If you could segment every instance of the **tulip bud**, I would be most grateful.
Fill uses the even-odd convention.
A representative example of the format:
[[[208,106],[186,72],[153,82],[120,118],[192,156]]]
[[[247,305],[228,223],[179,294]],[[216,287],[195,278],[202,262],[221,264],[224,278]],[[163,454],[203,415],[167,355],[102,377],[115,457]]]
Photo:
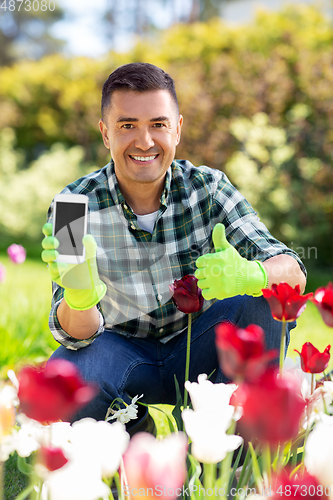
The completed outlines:
[[[191,275],[187,275],[179,280],[175,280],[173,284],[169,286],[173,301],[178,309],[183,312],[187,314],[193,313],[199,311],[202,307],[204,302],[204,298],[202,296],[202,291],[198,288],[197,284],[198,280],[195,276]]]

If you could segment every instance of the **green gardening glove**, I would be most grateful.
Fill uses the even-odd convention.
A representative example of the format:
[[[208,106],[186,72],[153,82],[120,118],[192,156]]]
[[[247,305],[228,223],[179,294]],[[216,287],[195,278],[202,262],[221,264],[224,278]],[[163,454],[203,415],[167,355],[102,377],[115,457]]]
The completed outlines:
[[[236,249],[228,243],[225,234],[225,228],[223,224],[219,223],[213,229],[212,239],[215,249],[215,253],[209,253],[199,257],[196,261],[197,269],[194,276],[198,279],[197,286],[202,289],[202,296],[207,300],[216,298],[220,300],[238,295],[245,295],[257,296],[261,295],[261,290],[267,287],[268,282],[267,273],[262,264],[258,261],[250,261],[240,256]]]
[[[104,282],[99,279],[96,257],[96,251],[97,245],[93,235],[86,235],[82,241],[86,251],[85,261],[81,264],[71,264],[56,262],[55,261],[59,254],[56,249],[59,245],[59,241],[52,234],[52,224],[48,223],[43,226],[43,232],[45,236],[42,242],[43,251],[42,254],[42,260],[48,264],[48,268],[51,279],[60,286],[64,288],[64,298],[69,307],[76,310],[86,310],[91,308],[97,304],[104,296],[107,288]]]

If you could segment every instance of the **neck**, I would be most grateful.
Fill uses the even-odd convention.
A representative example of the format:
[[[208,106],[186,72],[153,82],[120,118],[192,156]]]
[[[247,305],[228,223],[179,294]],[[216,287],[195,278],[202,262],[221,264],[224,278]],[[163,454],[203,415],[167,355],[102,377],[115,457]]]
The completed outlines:
[[[135,214],[140,215],[145,215],[154,212],[158,210],[160,206],[160,198],[163,191],[164,185],[164,179],[163,183],[160,189],[157,189],[156,186],[151,186],[151,184],[140,184],[137,188],[136,192],[134,193],[130,190],[126,189],[126,187],[120,184],[119,185],[121,191],[124,196],[127,203],[131,208]]]

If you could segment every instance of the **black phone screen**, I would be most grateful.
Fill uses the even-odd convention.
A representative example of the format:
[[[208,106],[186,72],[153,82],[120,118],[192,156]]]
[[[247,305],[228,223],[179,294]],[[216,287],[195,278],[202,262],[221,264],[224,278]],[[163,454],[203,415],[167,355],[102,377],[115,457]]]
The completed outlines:
[[[55,235],[60,244],[57,249],[60,254],[73,256],[78,255],[83,255],[83,246],[82,239],[84,235],[86,203],[77,203],[61,202],[57,201],[56,206]]]

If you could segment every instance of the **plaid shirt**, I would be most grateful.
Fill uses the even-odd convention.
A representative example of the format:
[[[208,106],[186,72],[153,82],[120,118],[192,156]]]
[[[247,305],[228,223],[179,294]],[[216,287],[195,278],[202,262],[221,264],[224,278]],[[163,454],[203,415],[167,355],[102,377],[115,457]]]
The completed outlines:
[[[92,337],[86,340],[74,339],[61,328],[56,312],[63,295],[63,289],[54,283],[52,305],[50,317],[50,329],[56,340],[68,348],[77,349],[88,345],[107,328],[124,335],[144,338],[152,335],[164,342],[186,329],[188,320],[187,315],[177,310],[172,300],[168,285],[188,274],[194,274],[196,259],[201,255],[213,251],[212,230],[219,221],[225,225],[228,240],[242,256],[250,260],[263,261],[279,254],[288,254],[295,258],[304,272],[304,266],[296,253],[275,239],[259,219],[251,206],[230,182],[223,172],[203,166],[196,168],[189,161],[178,160],[173,162],[166,174],[165,185],[152,234],[139,228],[137,219],[119,189],[112,161],[103,168],[80,179],[65,188],[62,193],[80,193],[89,196],[88,232],[93,235],[97,243],[97,261],[100,278],[107,284],[107,293],[100,303],[100,327]],[[193,319],[209,308],[214,301],[205,301],[202,310],[192,315]],[[52,221],[52,204],[49,213],[49,220]]]

